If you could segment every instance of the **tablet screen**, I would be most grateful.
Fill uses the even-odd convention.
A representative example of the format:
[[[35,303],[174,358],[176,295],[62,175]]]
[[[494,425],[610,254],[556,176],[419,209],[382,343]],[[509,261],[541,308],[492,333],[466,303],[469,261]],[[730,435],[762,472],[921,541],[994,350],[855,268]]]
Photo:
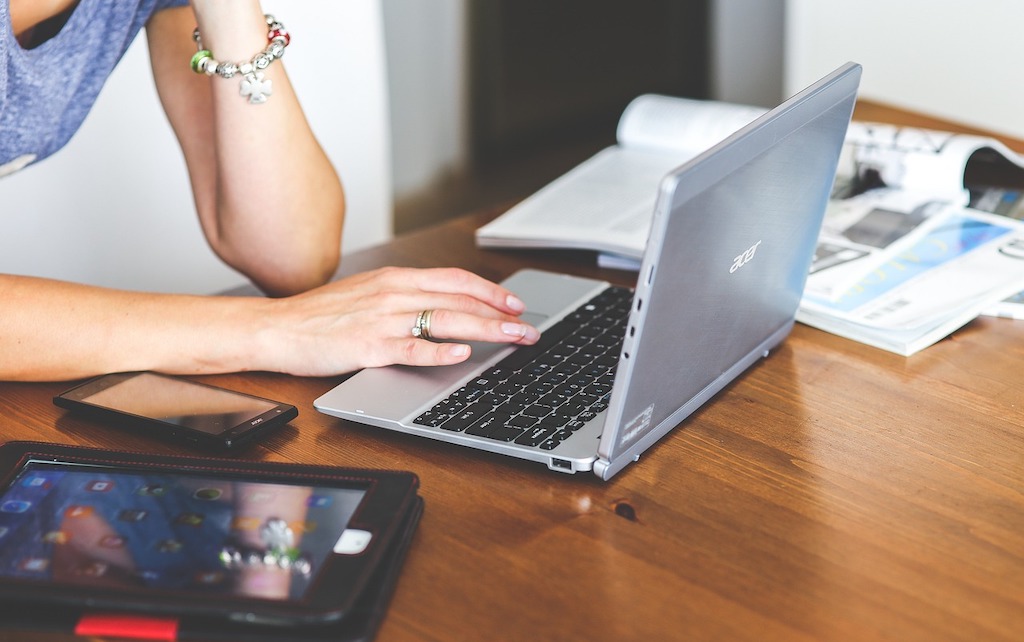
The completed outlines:
[[[115,587],[201,595],[288,600],[302,600],[366,493],[366,489],[241,481],[236,477],[215,477],[31,460],[0,495],[0,576],[26,581],[51,582],[89,587]]]

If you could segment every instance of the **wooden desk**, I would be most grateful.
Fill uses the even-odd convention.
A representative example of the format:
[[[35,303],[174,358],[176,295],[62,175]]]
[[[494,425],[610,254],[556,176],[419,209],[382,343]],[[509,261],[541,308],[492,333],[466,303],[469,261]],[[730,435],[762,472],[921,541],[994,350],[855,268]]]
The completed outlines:
[[[311,401],[340,381],[257,374],[210,377],[211,382],[295,403],[301,412],[290,428],[244,455],[255,459],[411,469],[420,475],[427,508],[378,640],[440,640],[1021,640],[1024,625],[1024,323],[986,317],[912,358],[899,357],[799,325],[785,344],[612,481],[553,473],[545,467],[339,421],[314,412]],[[563,253],[483,252],[473,247],[472,232],[498,210],[452,221],[346,258],[347,273],[381,265],[461,265],[498,280],[524,264],[629,282],[628,274],[597,270],[589,258]],[[49,402],[66,384],[0,384],[2,436],[132,449],[182,451],[66,416]],[[859,113],[864,118],[954,128],[950,123],[917,120],[902,112],[865,104]],[[41,640],[52,637],[0,633],[0,639]]]

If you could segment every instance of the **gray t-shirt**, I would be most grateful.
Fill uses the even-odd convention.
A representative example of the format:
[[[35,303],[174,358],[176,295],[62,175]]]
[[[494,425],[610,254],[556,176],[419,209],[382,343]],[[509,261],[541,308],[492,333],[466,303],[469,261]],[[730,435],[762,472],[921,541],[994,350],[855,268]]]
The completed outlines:
[[[8,0],[0,0],[0,177],[51,155],[63,147],[79,128],[93,105],[104,83],[135,37],[155,12],[168,7],[188,5],[188,0],[81,0],[59,33],[35,48],[26,50],[16,40],[12,31]],[[126,115],[125,127],[131,127],[130,115]],[[182,60],[181,65],[189,65],[189,60]]]

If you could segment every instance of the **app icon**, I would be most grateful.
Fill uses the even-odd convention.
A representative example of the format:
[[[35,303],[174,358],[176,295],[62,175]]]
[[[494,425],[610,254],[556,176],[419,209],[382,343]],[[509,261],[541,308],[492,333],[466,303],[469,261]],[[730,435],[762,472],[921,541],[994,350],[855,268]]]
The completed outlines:
[[[31,508],[32,504],[31,502],[18,500],[9,500],[0,504],[0,512],[9,513],[22,513],[26,512]]]
[[[179,515],[175,520],[176,524],[194,527],[200,527],[206,517],[203,514],[186,512]]]
[[[307,506],[314,508],[324,508],[329,507],[332,503],[333,498],[328,495],[320,495],[314,494],[309,497],[307,501]]]
[[[213,501],[219,499],[223,493],[221,489],[215,488],[200,488],[194,494],[194,498],[206,501]]]
[[[274,500],[276,495],[275,492],[268,490],[254,490],[247,493],[245,500],[245,503],[251,504],[268,503]]]
[[[107,492],[113,489],[114,485],[112,481],[102,480],[95,480],[87,483],[86,486],[86,490],[93,492]]]
[[[124,509],[119,512],[117,517],[120,521],[129,522],[141,522],[147,517],[148,513],[146,510],[134,509]]]
[[[136,491],[138,495],[156,497],[161,497],[165,495],[167,491],[166,487],[161,484],[147,484],[142,486]]]
[[[30,488],[48,489],[51,485],[51,483],[46,477],[34,475],[24,479],[21,484],[23,487]]]
[[[67,532],[61,531],[49,531],[51,532],[44,533],[42,537],[43,541],[48,543],[61,545],[66,543],[70,540],[70,536]]]
[[[49,568],[49,560],[45,558],[26,558],[20,562],[18,566],[20,570],[27,572],[31,572],[35,573],[44,572]]]
[[[178,553],[185,547],[181,541],[174,539],[166,539],[157,543],[157,550],[161,553]]]
[[[296,534],[306,534],[314,532],[318,525],[316,521],[304,521],[302,522],[293,522],[288,525]]]
[[[79,505],[72,505],[67,508],[64,514],[65,518],[79,518],[91,516],[94,512],[93,506]]]
[[[5,526],[0,526],[0,539],[1,539],[7,535],[9,531],[9,528]]]
[[[242,531],[255,531],[259,529],[261,523],[259,518],[251,517],[235,517],[232,522],[232,529]]]

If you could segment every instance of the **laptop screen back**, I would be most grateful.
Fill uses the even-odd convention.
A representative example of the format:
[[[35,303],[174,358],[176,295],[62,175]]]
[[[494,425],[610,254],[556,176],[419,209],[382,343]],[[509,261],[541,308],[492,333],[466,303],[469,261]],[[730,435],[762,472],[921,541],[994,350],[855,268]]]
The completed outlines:
[[[809,268],[855,99],[861,67],[848,64],[667,176],[663,181],[648,248],[639,277],[632,315],[601,448],[602,458],[611,461],[609,475],[636,456],[785,338],[792,326]]]

